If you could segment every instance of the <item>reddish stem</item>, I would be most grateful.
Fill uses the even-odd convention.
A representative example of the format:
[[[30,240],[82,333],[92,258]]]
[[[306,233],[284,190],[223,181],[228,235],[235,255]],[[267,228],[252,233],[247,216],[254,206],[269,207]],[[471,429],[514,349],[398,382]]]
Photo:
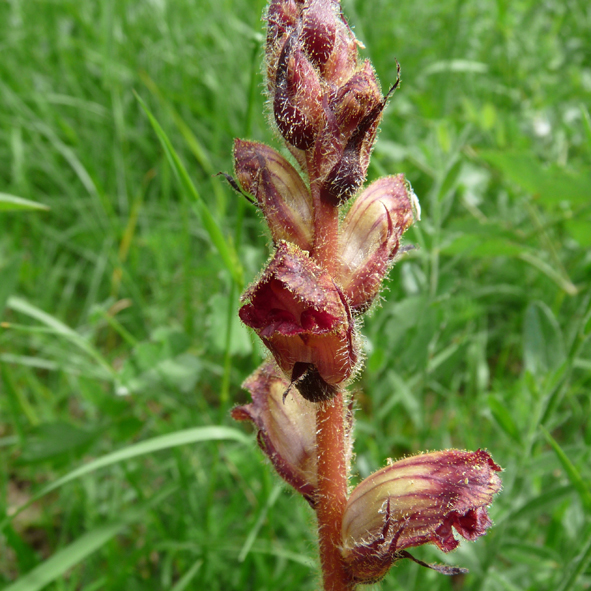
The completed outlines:
[[[340,552],[342,519],[347,499],[347,470],[345,454],[345,434],[342,393],[338,393],[333,399],[318,405],[316,417],[318,465],[318,490],[317,509],[320,555],[325,591],[352,591],[354,587],[344,568]]]
[[[307,165],[310,183],[310,188],[313,201],[314,213],[314,243],[312,255],[329,273],[334,275],[337,269],[338,253],[339,209],[331,204],[323,201],[320,196],[320,181],[313,152],[307,156]]]
[[[342,391],[329,401],[317,404],[316,421],[317,434],[318,480],[317,504],[316,509],[318,524],[320,557],[323,575],[323,591],[353,591],[355,585],[351,581],[345,570],[340,551],[342,536],[342,520],[347,500],[347,479],[348,469],[345,453],[345,422]],[[313,152],[307,155],[307,165],[314,208],[314,245],[312,255],[328,272],[334,275],[338,264],[338,243],[339,215],[338,208],[323,201],[320,197],[320,181]]]

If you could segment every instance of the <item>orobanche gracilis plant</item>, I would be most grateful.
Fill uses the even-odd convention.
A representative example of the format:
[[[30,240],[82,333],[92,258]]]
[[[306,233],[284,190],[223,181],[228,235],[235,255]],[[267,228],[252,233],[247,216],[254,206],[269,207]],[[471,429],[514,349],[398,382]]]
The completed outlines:
[[[231,176],[228,180],[258,206],[268,224],[273,242],[273,254],[260,278],[244,294],[239,318],[255,331],[272,355],[243,385],[252,395],[252,403],[232,409],[234,419],[252,421],[258,430],[258,443],[282,478],[305,497],[317,516],[324,590],[341,591],[380,580],[396,560],[412,558],[406,549],[431,542],[446,553],[459,546],[451,528],[469,541],[480,537],[491,524],[486,508],[500,489],[499,468],[486,451],[449,450],[427,453],[390,463],[349,491],[348,480],[352,456],[353,404],[347,387],[360,371],[363,362],[357,323],[377,297],[384,278],[399,251],[401,236],[412,223],[418,207],[413,192],[401,174],[379,179],[362,190],[382,113],[398,82],[384,96],[370,61],[358,59],[358,42],[341,12],[339,0],[271,0],[267,10],[266,65],[267,91],[274,122],[296,165],[265,144],[237,139],[234,148],[236,182]],[[446,574],[456,574],[464,569],[417,562]]]

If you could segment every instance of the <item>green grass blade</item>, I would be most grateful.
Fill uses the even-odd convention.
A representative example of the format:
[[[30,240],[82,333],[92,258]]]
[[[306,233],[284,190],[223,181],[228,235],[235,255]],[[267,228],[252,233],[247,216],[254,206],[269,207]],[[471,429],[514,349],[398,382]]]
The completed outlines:
[[[491,571],[490,577],[496,584],[495,589],[507,591],[521,591],[520,587],[517,586],[510,581],[509,581],[507,577],[502,574],[495,571]]]
[[[11,260],[0,267],[0,318],[1,320],[9,296],[13,293],[16,287],[21,266],[21,257],[16,257]]]
[[[267,516],[268,512],[273,506],[277,500],[282,490],[282,484],[276,484],[268,498],[266,504],[262,509],[254,525],[248,535],[238,557],[239,562],[243,562],[246,558],[251,549],[262,526]]]
[[[221,179],[216,176],[216,171],[212,163],[207,150],[173,106],[164,96],[154,81],[150,78],[146,72],[141,72],[140,76],[145,85],[158,100],[161,105],[167,110],[184,139],[196,160],[206,174],[210,175],[210,182],[218,207],[219,214],[226,211],[226,198]]]
[[[45,211],[50,209],[49,207],[43,204],[30,200],[4,193],[0,193],[0,211],[19,210],[41,210]]]
[[[568,477],[570,481],[576,490],[587,513],[591,513],[591,492],[577,469],[567,456],[559,445],[547,430],[541,426],[540,428],[547,442],[551,446]]]
[[[585,572],[591,562],[591,529],[587,529],[589,534],[583,546],[581,551],[573,561],[572,565],[572,571],[569,577],[565,579],[563,584],[558,591],[570,591],[575,588],[575,585],[580,576]]]
[[[20,388],[16,387],[12,377],[11,373],[6,365],[0,365],[0,384],[2,384],[6,397],[8,403],[8,407],[12,414],[15,428],[22,442],[25,436],[24,428],[25,418],[30,426],[37,426],[40,422],[34,407],[30,403]]]
[[[535,255],[529,252],[524,251],[517,256],[519,258],[536,268],[557,284],[563,291],[572,296],[578,293],[577,287],[571,282],[570,278],[565,276]]]
[[[515,522],[524,518],[529,519],[552,506],[559,503],[566,497],[573,494],[575,490],[571,484],[549,489],[543,493],[538,494],[529,500],[521,504],[501,517],[497,518],[495,522],[499,525],[506,521],[510,521]]]
[[[498,424],[508,436],[516,442],[521,444],[521,434],[512,417],[508,409],[493,395],[488,395],[488,405],[494,418]]]
[[[591,154],[591,117],[588,110],[585,105],[581,104],[581,111],[583,122],[583,126],[587,140],[589,151],[590,156]]]
[[[162,491],[141,508],[129,512],[124,519],[101,526],[85,534],[49,558],[12,584],[7,587],[2,591],[38,591],[62,575],[67,571],[78,564],[91,554],[99,549],[131,523],[140,519],[144,514],[146,510],[155,505],[171,494],[178,487],[169,487],[164,491]]]
[[[39,309],[25,300],[15,296],[10,296],[7,302],[7,307],[39,321],[51,330],[55,334],[63,337],[92,357],[104,371],[111,379],[115,379],[116,373],[106,359],[86,340],[71,328],[53,316]]]
[[[12,584],[5,588],[4,591],[38,591],[62,575],[71,568],[99,549],[127,526],[127,522],[115,522],[95,529],[85,534],[68,546],[64,548]]]
[[[234,248],[224,235],[209,209],[200,196],[195,186],[191,180],[185,167],[178,156],[165,132],[141,98],[136,94],[137,99],[148,117],[150,122],[160,141],[169,162],[186,194],[192,198],[194,210],[201,220],[212,242],[217,249],[226,267],[239,286],[243,286],[242,269],[238,257]]]
[[[188,586],[199,571],[203,563],[202,559],[198,559],[193,565],[179,580],[171,589],[170,591],[184,591]]]
[[[102,468],[136,457],[179,446],[200,442],[226,440],[232,440],[242,443],[250,443],[250,438],[237,429],[221,426],[209,426],[183,430],[160,436],[128,446],[85,464],[44,487],[25,504],[21,506],[18,510],[0,524],[0,532],[8,522],[38,499],[63,485]]]
[[[39,494],[44,495],[68,482],[90,473],[98,469],[136,457],[179,446],[200,442],[226,440],[232,440],[243,443],[250,443],[250,438],[236,428],[219,426],[199,427],[179,431],[157,437],[131,445],[84,465],[45,487]]]
[[[160,103],[170,114],[189,147],[195,158],[206,173],[212,175],[216,173],[204,147],[195,136],[192,131],[172,105],[167,101],[154,81],[150,78],[146,72],[141,72],[140,77],[153,96],[157,98]]]
[[[259,548],[255,546],[250,550],[249,554],[266,554],[281,559],[288,560],[306,567],[314,571],[318,570],[319,566],[316,560],[311,557],[286,550],[280,547],[275,543],[271,548]]]

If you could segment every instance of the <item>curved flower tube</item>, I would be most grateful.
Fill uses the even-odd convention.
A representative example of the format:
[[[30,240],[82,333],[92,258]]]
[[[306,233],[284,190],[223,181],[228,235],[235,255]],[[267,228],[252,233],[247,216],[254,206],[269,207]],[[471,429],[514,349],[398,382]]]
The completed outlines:
[[[498,473],[501,469],[484,450],[472,451],[448,450],[418,455],[395,462],[368,477],[355,488],[348,501],[342,522],[343,556],[349,570],[357,582],[373,582],[381,579],[396,560],[407,556],[400,552],[414,546],[433,543],[446,553],[454,549],[460,544],[453,534],[452,527],[466,540],[474,540],[483,535],[491,524],[486,508],[502,487]]]

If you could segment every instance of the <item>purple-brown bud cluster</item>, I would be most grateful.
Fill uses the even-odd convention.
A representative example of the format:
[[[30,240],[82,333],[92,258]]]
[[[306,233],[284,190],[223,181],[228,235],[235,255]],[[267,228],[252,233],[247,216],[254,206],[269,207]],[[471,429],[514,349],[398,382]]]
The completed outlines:
[[[268,28],[266,52],[267,68],[267,85],[274,119],[278,129],[296,158],[318,185],[322,200],[333,205],[341,205],[353,196],[364,181],[379,122],[387,100],[382,94],[377,78],[369,60],[359,63],[357,49],[359,44],[342,15],[339,2],[334,0],[272,0],[267,11]]]
[[[269,146],[249,140],[235,140],[234,153],[236,181],[228,179],[254,202],[268,224],[274,250],[259,279],[243,293],[240,319],[255,331],[272,356],[244,384],[253,402],[233,409],[232,417],[253,422],[258,432],[258,443],[280,476],[316,508],[328,497],[321,494],[323,479],[318,474],[317,433],[324,434],[317,406],[344,392],[360,368],[362,358],[357,322],[374,302],[399,249],[401,237],[413,222],[413,210],[418,208],[412,189],[401,174],[378,179],[362,190],[383,110],[393,89],[384,97],[371,62],[358,60],[358,43],[342,14],[339,0],[271,0],[267,13],[266,73],[270,108],[277,129],[295,164]],[[463,569],[421,563],[405,549],[430,542],[447,553],[458,545],[452,530],[470,541],[478,538],[491,524],[486,508],[500,489],[499,468],[486,451],[472,452],[450,450],[414,456],[391,464],[362,481],[350,494],[336,530],[339,561],[353,586],[378,581],[396,561],[406,557],[445,574],[456,574]],[[352,409],[348,406],[343,421],[345,473],[352,459]],[[347,212],[338,211],[349,201]]]

